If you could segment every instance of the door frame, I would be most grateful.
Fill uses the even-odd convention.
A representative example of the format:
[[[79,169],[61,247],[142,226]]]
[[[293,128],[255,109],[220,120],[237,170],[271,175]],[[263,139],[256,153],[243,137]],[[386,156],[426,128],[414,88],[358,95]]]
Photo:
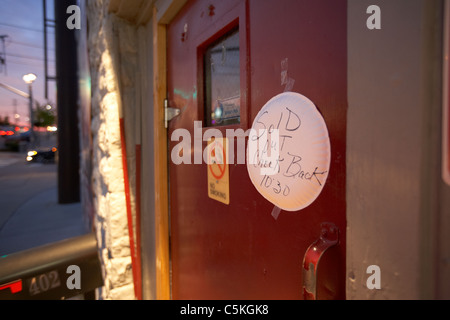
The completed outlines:
[[[152,17],[153,31],[153,115],[154,122],[153,124],[154,140],[154,177],[155,215],[156,280],[156,299],[161,300],[171,300],[169,238],[169,204],[168,165],[167,130],[164,123],[164,101],[167,96],[167,45],[166,40],[167,30],[167,26],[175,16],[184,6],[188,0],[157,0],[154,4]]]
[[[156,300],[171,300],[170,261],[170,251],[169,230],[170,226],[169,211],[169,176],[168,172],[169,168],[168,157],[168,131],[165,127],[164,114],[164,103],[167,96],[167,26],[173,19],[183,8],[187,4],[187,0],[156,0],[154,3],[151,22],[153,35],[153,50],[152,54],[153,64],[153,129],[154,151],[154,196],[155,202],[154,206],[155,220],[155,253],[156,263],[155,276]],[[246,114],[246,126],[248,121]]]

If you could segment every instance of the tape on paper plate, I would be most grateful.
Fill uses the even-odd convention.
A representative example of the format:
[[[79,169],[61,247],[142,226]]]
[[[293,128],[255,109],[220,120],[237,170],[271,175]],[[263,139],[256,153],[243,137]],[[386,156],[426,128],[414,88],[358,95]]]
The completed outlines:
[[[295,211],[305,208],[315,201],[321,192],[326,182],[329,172],[331,156],[331,149],[328,131],[324,119],[312,101],[299,93],[285,92],[274,97],[265,104],[256,116],[249,134],[249,142],[247,148],[247,168],[251,181],[260,194],[277,207],[289,211]]]

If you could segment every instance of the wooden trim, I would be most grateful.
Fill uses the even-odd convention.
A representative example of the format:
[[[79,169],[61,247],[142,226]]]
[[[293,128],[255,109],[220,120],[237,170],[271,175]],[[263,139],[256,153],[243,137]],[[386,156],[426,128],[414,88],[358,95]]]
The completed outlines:
[[[442,126],[442,179],[450,186],[450,96],[449,84],[450,78],[450,64],[449,60],[450,52],[450,1],[446,0],[444,3],[444,7],[443,38],[444,38],[443,43],[444,48],[443,57],[443,74],[442,78],[443,84],[442,93],[443,91],[443,106],[442,117],[443,121]]]
[[[171,21],[180,10],[186,4],[187,0],[156,0],[155,7],[157,8],[157,12],[156,16],[158,23],[163,24],[169,24]]]
[[[138,37],[140,76],[140,90],[141,108],[139,121],[141,122],[141,176],[140,180],[141,188],[140,199],[141,206],[140,210],[141,214],[141,246],[142,296],[143,300],[156,300],[156,258],[155,235],[155,225],[154,178],[154,152],[153,102],[153,37],[152,26],[151,22],[145,26],[138,28]],[[153,14],[153,8],[150,12],[150,20]]]
[[[133,229],[133,222],[131,205],[130,188],[127,155],[124,118],[120,116],[119,120],[121,144],[122,158],[123,173],[125,194],[126,208],[127,219],[128,225],[129,241],[131,258],[132,266],[133,282],[134,288],[135,298],[139,300],[141,299],[139,292],[140,292],[139,288],[141,287],[141,277],[139,273],[140,267],[136,252],[135,239]]]
[[[155,236],[156,258],[156,296],[158,300],[166,300],[170,299],[170,284],[169,235],[168,186],[167,145],[167,133],[164,123],[164,100],[166,97],[167,88],[166,65],[166,26],[158,23],[156,6],[153,10],[153,80],[154,106],[153,110],[154,114],[154,164],[155,206]]]

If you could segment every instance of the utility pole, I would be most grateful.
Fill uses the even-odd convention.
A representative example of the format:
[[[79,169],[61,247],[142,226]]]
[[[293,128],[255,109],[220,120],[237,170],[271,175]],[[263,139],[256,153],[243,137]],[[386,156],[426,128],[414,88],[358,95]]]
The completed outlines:
[[[79,165],[80,152],[78,123],[79,95],[78,72],[78,60],[76,34],[77,30],[71,30],[67,28],[66,21],[69,16],[67,14],[67,8],[71,5],[77,5],[77,0],[58,0],[54,2],[55,17],[56,53],[56,64],[58,123],[58,197],[59,204],[80,202],[80,182]]]
[[[6,57],[6,50],[5,39],[9,36],[7,35],[0,35],[0,40],[2,44],[2,50],[0,53],[0,66],[4,66],[5,68],[5,75],[7,75]],[[2,69],[0,67],[0,73]]]
[[[17,127],[19,120],[19,116],[17,112],[17,100],[15,99],[13,99],[13,103],[14,117],[14,123]]]
[[[33,100],[32,83],[28,83],[29,97],[29,113],[30,123],[30,127],[29,132],[30,130],[30,144],[31,148],[35,148],[36,146],[36,137],[34,131],[34,119],[33,104]]]
[[[48,70],[48,28],[55,28],[56,21],[53,19],[49,19],[47,16],[47,1],[43,0],[43,27],[44,33],[43,31],[44,39],[44,72],[45,76],[44,87],[45,99],[49,100],[48,99],[48,82],[51,80],[55,81],[56,80],[56,76],[50,76]]]

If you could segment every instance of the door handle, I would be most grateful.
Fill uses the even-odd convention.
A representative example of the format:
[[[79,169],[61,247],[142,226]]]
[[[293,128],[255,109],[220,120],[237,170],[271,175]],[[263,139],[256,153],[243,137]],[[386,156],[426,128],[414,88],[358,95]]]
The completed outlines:
[[[339,241],[339,229],[332,223],[321,223],[321,232],[319,238],[310,245],[306,251],[303,260],[303,290],[304,300],[317,300],[317,270],[320,260],[327,249],[336,245]]]

